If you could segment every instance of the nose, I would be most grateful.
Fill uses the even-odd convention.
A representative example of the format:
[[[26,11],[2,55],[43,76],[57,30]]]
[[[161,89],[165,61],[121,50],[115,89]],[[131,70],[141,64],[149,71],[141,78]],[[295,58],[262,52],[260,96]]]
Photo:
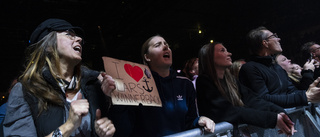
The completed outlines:
[[[170,50],[169,45],[167,44],[163,44],[163,50]]]
[[[82,38],[78,36],[75,36],[75,41],[81,44],[82,46]]]

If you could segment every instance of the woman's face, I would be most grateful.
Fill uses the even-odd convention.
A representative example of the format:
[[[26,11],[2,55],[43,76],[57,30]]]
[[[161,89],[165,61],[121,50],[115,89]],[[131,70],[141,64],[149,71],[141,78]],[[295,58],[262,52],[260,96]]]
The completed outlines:
[[[295,75],[301,76],[301,74],[302,68],[297,64],[292,64],[292,73],[297,74]]]
[[[199,65],[198,61],[199,63],[198,59],[196,60],[195,61],[192,67],[192,74],[194,75],[198,75],[199,74],[198,63]]]
[[[290,70],[292,67],[291,60],[286,58],[286,57],[282,55],[278,55],[276,59],[277,63],[284,69],[288,72],[290,72]]]
[[[81,58],[82,52],[82,45],[81,47],[82,38],[78,37],[74,32],[70,31],[64,31],[62,32],[57,32],[57,48],[61,63],[68,63],[66,64],[73,63],[77,64],[83,59]]]
[[[159,36],[157,36],[152,39],[151,40],[149,43],[148,53],[146,54],[145,55],[146,60],[149,60],[148,63],[151,68],[153,67],[170,68],[170,67],[172,64],[172,53],[167,42],[161,37]]]
[[[231,66],[232,64],[231,54],[232,55],[229,51],[228,53],[227,49],[221,44],[217,44],[216,46],[215,44],[214,51],[214,64],[216,68],[222,68],[224,69]]]

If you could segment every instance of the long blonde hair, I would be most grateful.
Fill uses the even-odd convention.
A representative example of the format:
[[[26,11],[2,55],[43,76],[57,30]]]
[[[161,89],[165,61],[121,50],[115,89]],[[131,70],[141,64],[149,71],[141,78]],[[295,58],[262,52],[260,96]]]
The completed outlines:
[[[62,72],[60,66],[60,60],[57,49],[57,35],[56,31],[52,31],[41,40],[38,42],[29,46],[27,51],[30,51],[26,54],[29,55],[26,62],[27,64],[26,68],[22,75],[18,78],[26,90],[28,92],[35,96],[39,101],[38,106],[39,114],[44,110],[48,110],[48,104],[52,104],[56,105],[63,106],[64,102],[60,95],[60,91],[56,91],[43,77],[42,74],[45,69],[49,69],[53,77],[56,81],[58,83],[57,79],[60,78],[61,80]],[[80,69],[80,62],[75,69],[75,74],[78,78],[76,83],[79,83],[81,78]],[[81,84],[77,84],[76,90],[79,90]]]
[[[241,99],[241,97],[238,90],[237,82],[234,76],[230,73],[229,69],[226,69],[224,76],[224,78],[227,87],[223,87],[223,86],[218,77],[217,74],[216,70],[214,66],[214,47],[218,44],[222,44],[220,43],[212,43],[205,45],[200,49],[199,54],[199,74],[204,74],[209,76],[217,87],[219,91],[224,97],[235,106],[242,106],[244,105]]]

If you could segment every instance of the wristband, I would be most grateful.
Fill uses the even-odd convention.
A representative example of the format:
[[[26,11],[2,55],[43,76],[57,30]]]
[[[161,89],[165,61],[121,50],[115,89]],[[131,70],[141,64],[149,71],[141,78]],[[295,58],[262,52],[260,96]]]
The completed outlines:
[[[58,127],[54,132],[53,131],[52,137],[63,137],[62,134],[62,133]]]

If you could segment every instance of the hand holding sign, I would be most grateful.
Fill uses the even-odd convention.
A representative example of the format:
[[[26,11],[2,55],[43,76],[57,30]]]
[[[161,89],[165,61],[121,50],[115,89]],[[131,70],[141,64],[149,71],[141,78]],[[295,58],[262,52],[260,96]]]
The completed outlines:
[[[111,96],[114,105],[136,105],[136,106],[140,104],[148,106],[156,106],[161,107],[162,105],[158,92],[156,85],[151,74],[151,72],[148,66],[127,61],[114,59],[107,57],[103,57],[104,65],[106,73],[103,73],[102,88],[103,92],[107,95]]]
[[[102,72],[101,75],[103,79],[102,80],[101,84],[101,88],[105,95],[110,96],[111,96],[111,92],[116,89],[115,85],[115,81],[114,80],[111,76],[106,74],[107,73]]]

